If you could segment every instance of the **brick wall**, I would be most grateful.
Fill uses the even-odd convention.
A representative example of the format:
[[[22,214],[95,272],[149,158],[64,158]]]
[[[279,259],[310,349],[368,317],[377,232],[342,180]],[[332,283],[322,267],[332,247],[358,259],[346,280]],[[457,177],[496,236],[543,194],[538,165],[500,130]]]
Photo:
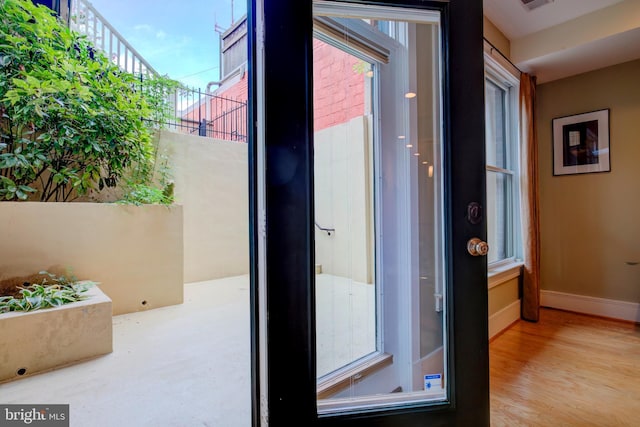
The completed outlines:
[[[362,61],[332,46],[315,39],[313,45],[314,65],[313,79],[314,83],[314,130],[318,131],[338,124],[345,123],[356,117],[364,115],[365,97],[364,91],[366,75],[353,69]],[[232,86],[221,91],[215,91],[218,96],[244,101],[248,99],[248,74],[246,71],[239,81]],[[286,105],[286,94],[282,102]]]
[[[364,74],[355,71],[354,66],[362,61],[330,45],[315,39],[313,45],[314,65],[313,79],[314,83],[314,130],[318,131],[338,124],[345,123],[354,118],[364,114]]]

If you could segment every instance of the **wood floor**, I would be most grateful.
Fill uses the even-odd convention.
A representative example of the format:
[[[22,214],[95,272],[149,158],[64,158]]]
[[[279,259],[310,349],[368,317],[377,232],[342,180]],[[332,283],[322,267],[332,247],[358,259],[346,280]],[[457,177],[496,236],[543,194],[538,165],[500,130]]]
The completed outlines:
[[[491,412],[491,426],[581,426],[613,427],[622,426],[640,426],[640,326],[630,323],[620,322],[549,309],[542,309],[540,322],[536,323],[520,321],[490,343]]]

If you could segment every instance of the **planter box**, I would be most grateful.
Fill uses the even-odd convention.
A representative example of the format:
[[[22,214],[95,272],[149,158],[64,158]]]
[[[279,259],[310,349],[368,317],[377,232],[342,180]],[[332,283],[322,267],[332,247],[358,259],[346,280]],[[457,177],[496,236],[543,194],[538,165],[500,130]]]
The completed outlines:
[[[112,301],[96,286],[87,291],[87,299],[58,307],[28,312],[12,312],[0,314],[0,383],[55,369],[112,352]]]

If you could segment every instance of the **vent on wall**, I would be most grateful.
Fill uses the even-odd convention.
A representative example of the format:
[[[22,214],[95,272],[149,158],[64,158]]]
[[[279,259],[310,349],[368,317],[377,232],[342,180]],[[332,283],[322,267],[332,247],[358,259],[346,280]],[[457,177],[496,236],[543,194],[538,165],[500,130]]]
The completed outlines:
[[[530,11],[546,4],[551,3],[555,0],[520,0],[525,8]]]

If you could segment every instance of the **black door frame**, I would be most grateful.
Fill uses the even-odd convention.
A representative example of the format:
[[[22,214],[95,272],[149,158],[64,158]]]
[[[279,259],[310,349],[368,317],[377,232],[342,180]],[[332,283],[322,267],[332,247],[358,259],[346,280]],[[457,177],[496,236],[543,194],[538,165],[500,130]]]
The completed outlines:
[[[469,256],[465,243],[472,237],[486,238],[486,221],[474,225],[467,220],[467,205],[473,201],[485,205],[484,85],[482,0],[453,0],[446,2],[411,0],[397,1],[350,1],[359,4],[401,5],[441,10],[443,23],[444,99],[445,233],[450,317],[448,321],[450,403],[442,405],[411,407],[378,413],[318,418],[316,403],[315,290],[313,176],[312,0],[263,0],[263,21],[256,14],[256,0],[251,0],[248,8],[250,137],[249,144],[252,365],[252,418],[254,427],[261,425],[260,360],[259,331],[261,327],[266,331],[269,426],[295,425],[396,426],[439,425],[489,426],[489,381],[486,258]],[[259,212],[257,119],[264,119],[264,213]],[[266,236],[266,295],[260,295],[258,286],[259,234]],[[256,71],[257,51],[262,47],[264,51],[263,85],[265,98],[258,101]],[[266,296],[267,324],[262,326],[258,301]],[[262,102],[263,116],[258,118],[258,102]],[[265,28],[261,35],[256,32],[257,27]]]

